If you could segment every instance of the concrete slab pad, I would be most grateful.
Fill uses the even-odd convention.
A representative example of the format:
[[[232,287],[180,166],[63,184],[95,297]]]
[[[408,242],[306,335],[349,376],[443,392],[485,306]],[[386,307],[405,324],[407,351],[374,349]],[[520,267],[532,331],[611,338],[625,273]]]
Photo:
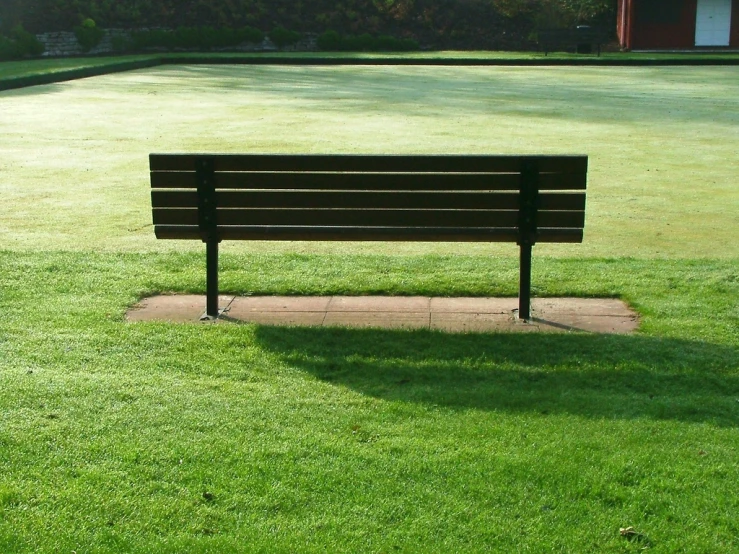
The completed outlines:
[[[512,314],[513,310],[518,308],[518,298],[450,298],[434,297],[430,299],[430,310],[434,313],[460,313],[483,314]]]
[[[628,317],[635,315],[622,300],[614,299],[589,298],[533,298],[531,304],[533,313],[540,317],[546,318],[550,314],[572,314],[587,315]]]
[[[360,296],[356,297],[340,296],[336,296],[332,298],[327,310],[329,312],[429,312],[430,298],[426,297],[399,297],[377,296]]]
[[[206,311],[206,303],[205,296],[199,295],[161,295],[143,299],[131,308],[126,315],[127,321],[172,321],[176,322],[193,321],[199,321]],[[225,310],[235,297],[223,295],[219,297],[219,310]]]
[[[327,310],[332,297],[328,296],[302,297],[290,296],[252,296],[248,297],[236,297],[230,306],[229,313],[232,317],[238,317],[234,314],[246,314],[251,312],[324,312]]]
[[[363,328],[410,328],[415,329],[422,328],[429,329],[429,312],[381,312],[375,311],[369,312],[353,311],[355,312],[345,311],[337,312],[327,312],[323,324],[325,326],[341,326]]]
[[[522,321],[517,320],[512,313],[477,313],[431,312],[430,329],[456,333],[475,332],[504,331],[536,331],[537,327]]]
[[[227,322],[247,323],[251,323],[263,325],[306,326],[322,326],[326,313],[322,311],[277,311],[273,312],[265,311],[249,311],[229,310],[220,320]]]
[[[526,322],[516,319],[518,298],[440,298],[418,297],[235,297],[219,296],[219,304],[223,312],[217,321],[222,323],[235,322],[247,322],[266,325],[338,326],[388,328],[427,328],[453,332],[571,332],[576,331],[626,334],[636,330],[639,323],[638,316],[619,300],[567,298],[533,299],[532,304],[532,322]],[[126,317],[128,321],[151,321],[198,322],[205,309],[205,297],[192,295],[163,295],[145,299],[130,309]]]

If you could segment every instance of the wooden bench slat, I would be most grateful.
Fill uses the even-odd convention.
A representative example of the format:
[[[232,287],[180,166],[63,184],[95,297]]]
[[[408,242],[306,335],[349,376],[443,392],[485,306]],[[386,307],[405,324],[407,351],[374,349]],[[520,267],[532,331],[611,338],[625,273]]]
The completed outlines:
[[[515,242],[518,235],[517,229],[437,228],[370,228],[352,227],[348,228],[330,227],[311,227],[289,226],[275,228],[270,226],[227,226],[220,229],[220,235],[223,240],[336,241],[373,241],[442,242]],[[549,229],[543,228],[538,231],[537,242],[560,243],[582,243],[583,230],[579,228]],[[171,225],[160,225],[155,227],[155,234],[158,239],[201,239],[201,234],[197,226]]]
[[[330,207],[341,208],[400,208],[449,209],[499,209],[518,210],[520,197],[518,193],[444,192],[379,192],[271,191],[216,191],[216,205],[220,208],[310,208]],[[194,208],[198,206],[198,196],[196,191],[167,190],[155,190],[151,192],[153,208]],[[541,193],[539,197],[538,206],[540,210],[585,210],[585,193]]]
[[[284,172],[216,172],[216,189],[276,189],[363,190],[451,191],[466,190],[518,190],[520,186],[520,174],[512,173],[426,174],[397,174],[367,173],[363,174],[329,173],[319,174]],[[577,173],[552,173],[539,175],[539,190],[586,190],[587,173],[581,172]],[[162,172],[152,171],[151,176],[151,188],[198,188],[195,171],[170,171]]]
[[[247,208],[245,209],[217,209],[218,227],[238,224],[283,226],[288,225],[309,226],[426,227],[513,227],[517,226],[519,219],[518,210],[478,210],[368,209],[273,209]],[[198,223],[198,209],[178,208],[155,208],[153,212],[154,225],[167,224],[194,225]],[[546,211],[538,214],[537,221],[540,227],[576,227],[584,225],[584,211]]]
[[[366,173],[362,174],[344,173],[326,173],[320,174],[285,172],[216,172],[216,188],[241,189],[277,189],[360,190],[517,190],[520,182],[519,174],[423,174]],[[197,183],[195,172],[152,172],[151,177],[152,188],[197,188]]]
[[[195,171],[195,161],[199,158],[210,158],[215,161],[215,171],[337,171],[380,172],[516,172],[520,171],[522,157],[536,161],[540,172],[587,173],[587,155],[545,155],[537,156],[503,155],[494,156],[484,155],[295,155],[269,154],[150,154],[150,167],[152,171]]]

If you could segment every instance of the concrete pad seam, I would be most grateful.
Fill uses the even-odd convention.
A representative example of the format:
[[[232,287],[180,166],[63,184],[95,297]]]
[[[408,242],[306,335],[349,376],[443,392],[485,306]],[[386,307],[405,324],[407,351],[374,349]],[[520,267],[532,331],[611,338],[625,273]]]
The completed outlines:
[[[331,296],[328,302],[324,311],[323,316],[321,320],[321,326],[325,326],[326,317],[327,317],[329,311],[334,298],[334,296]]]

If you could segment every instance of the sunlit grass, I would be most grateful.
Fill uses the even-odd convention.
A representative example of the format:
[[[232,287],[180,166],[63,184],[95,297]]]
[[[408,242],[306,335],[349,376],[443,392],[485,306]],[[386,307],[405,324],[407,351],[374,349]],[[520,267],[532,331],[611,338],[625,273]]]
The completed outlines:
[[[9,249],[163,250],[199,247],[155,240],[150,225],[147,155],[151,152],[199,152],[582,153],[590,156],[586,232],[582,246],[537,246],[540,254],[560,256],[739,257],[736,214],[739,210],[736,146],[739,134],[739,67],[675,68],[488,68],[252,66],[170,66],[0,93],[3,109],[0,134],[3,203],[0,207],[0,242]],[[422,253],[460,251],[457,245],[405,245],[308,245],[243,243],[226,246],[234,251],[329,251]],[[515,253],[515,249],[486,245],[464,247],[468,253]]]
[[[0,552],[629,552],[731,552],[739,550],[739,493],[739,272],[737,166],[739,82],[736,68],[494,68],[170,66],[0,94],[0,194]],[[457,335],[429,332],[124,322],[125,310],[145,294],[205,292],[202,244],[155,240],[151,229],[147,156],[152,151],[294,152],[587,153],[590,159],[586,236],[582,245],[536,247],[533,279],[535,296],[621,297],[640,313],[640,330],[633,336],[494,334]],[[516,295],[517,265],[514,245],[224,243],[220,270],[222,291],[237,294]],[[637,530],[631,540],[618,532],[627,526]]]

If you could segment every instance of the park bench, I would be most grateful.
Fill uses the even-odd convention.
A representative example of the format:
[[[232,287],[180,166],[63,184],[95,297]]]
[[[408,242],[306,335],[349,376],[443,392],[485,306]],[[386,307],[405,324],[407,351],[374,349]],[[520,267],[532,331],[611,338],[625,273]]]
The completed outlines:
[[[566,51],[571,50],[576,53],[590,53],[595,49],[599,57],[601,53],[601,46],[604,41],[605,33],[600,29],[587,26],[581,26],[573,28],[554,28],[540,29],[537,33],[539,46],[546,56],[549,52],[561,50]]]
[[[206,315],[213,318],[218,316],[218,243],[224,240],[339,241],[516,242],[520,247],[519,319],[530,320],[531,276],[531,251],[536,242],[582,243],[584,222],[587,156],[379,155],[150,154],[150,161],[154,231],[158,239],[191,239],[206,242]]]

